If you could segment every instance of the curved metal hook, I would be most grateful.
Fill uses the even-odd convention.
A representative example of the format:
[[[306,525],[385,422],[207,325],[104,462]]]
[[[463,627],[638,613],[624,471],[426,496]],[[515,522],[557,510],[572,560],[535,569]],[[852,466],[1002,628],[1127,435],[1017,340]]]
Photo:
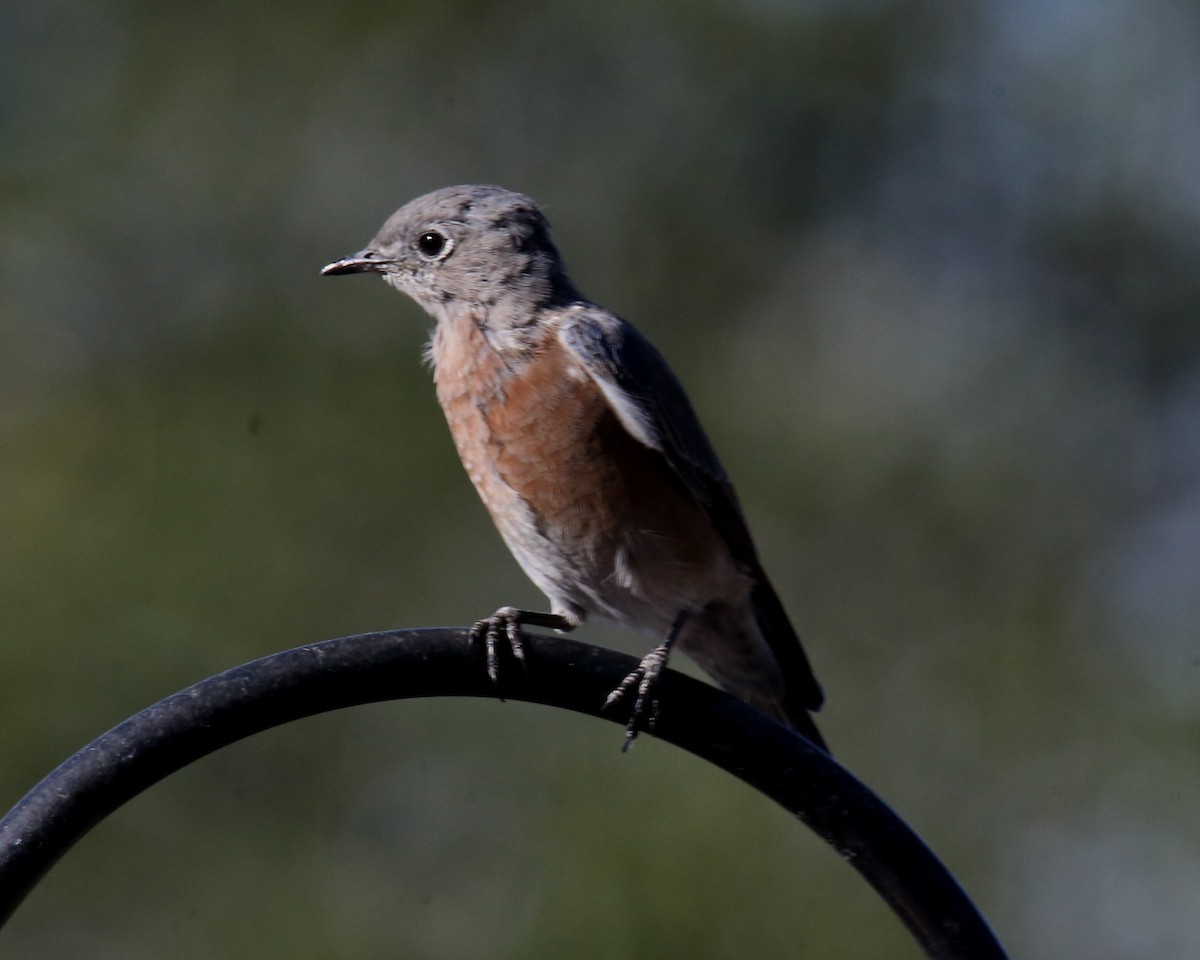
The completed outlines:
[[[463,629],[433,628],[363,634],[297,647],[234,668],[173,694],[113,728],[68,759],[33,789],[0,822],[0,923],[7,919],[44,874],[94,825],[140,792],[201,757],[262,730],[330,710],[383,700],[445,696],[495,697],[497,693]],[[829,756],[727,694],[691,678],[667,670],[657,691],[662,707],[652,734],[715,764],[781,804],[833,846],[883,897],[931,957],[940,960],[1005,960],[1002,947],[953,877],[920,839],[887,805]],[[564,638],[530,635],[524,644],[529,671],[509,670],[501,674],[501,696],[569,709],[625,725],[629,708],[603,712],[605,697],[637,662],[625,655]]]

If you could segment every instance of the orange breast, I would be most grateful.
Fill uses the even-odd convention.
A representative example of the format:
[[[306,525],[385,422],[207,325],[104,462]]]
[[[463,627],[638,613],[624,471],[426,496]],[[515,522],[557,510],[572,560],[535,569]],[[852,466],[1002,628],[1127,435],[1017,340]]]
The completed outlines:
[[[549,330],[541,348],[530,358],[507,364],[472,321],[458,320],[435,339],[434,356],[438,394],[463,463],[497,524],[504,531],[514,496],[528,505],[544,528],[558,530],[567,538],[596,537],[603,522],[601,503],[611,506],[620,473],[601,449],[599,423],[611,415],[602,394],[582,369],[569,361],[556,336]]]
[[[641,444],[624,429],[593,380],[568,353],[551,330],[534,353],[510,360],[496,350],[469,317],[440,324],[433,345],[437,391],[462,461],[503,537],[533,580],[547,593],[563,592],[562,582],[584,582],[592,594],[632,589],[639,593],[654,592],[651,579],[670,580],[673,593],[690,574],[712,568],[713,557],[725,554],[706,516],[660,453]]]

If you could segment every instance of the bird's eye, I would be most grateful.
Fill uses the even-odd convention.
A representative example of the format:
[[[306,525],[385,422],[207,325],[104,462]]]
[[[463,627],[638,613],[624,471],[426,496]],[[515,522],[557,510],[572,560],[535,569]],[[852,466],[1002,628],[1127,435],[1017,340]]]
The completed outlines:
[[[419,253],[424,257],[431,260],[442,258],[448,254],[452,245],[451,241],[442,233],[430,230],[422,233],[418,238],[416,244]]]

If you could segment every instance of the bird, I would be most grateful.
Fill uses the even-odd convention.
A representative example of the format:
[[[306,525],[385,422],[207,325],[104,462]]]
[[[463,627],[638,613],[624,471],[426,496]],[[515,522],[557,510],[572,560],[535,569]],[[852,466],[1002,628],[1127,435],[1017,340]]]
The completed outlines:
[[[595,614],[648,635],[659,642],[609,696],[605,706],[633,698],[623,748],[644,728],[652,729],[659,707],[654,691],[674,647],[687,654],[723,689],[829,752],[812,718],[825,699],[800,640],[764,570],[736,493],[677,377],[658,350],[630,322],[586,299],[572,283],[540,209],[529,197],[497,186],[460,184],[419,196],[396,211],[363,250],[325,265],[323,275],[374,273],[419,304],[436,322],[426,351],[441,406],[465,469],[512,555],[550,602],[550,613],[505,606],[475,624],[469,636],[486,647],[488,673],[498,682],[498,647],[506,643],[522,662],[521,627],[529,624],[567,633]]]

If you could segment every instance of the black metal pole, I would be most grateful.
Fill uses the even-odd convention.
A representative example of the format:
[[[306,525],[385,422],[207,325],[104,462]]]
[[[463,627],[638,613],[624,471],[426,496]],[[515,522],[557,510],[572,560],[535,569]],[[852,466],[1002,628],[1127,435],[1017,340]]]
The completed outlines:
[[[298,647],[239,666],[176,693],[118,725],[68,759],[25,796],[0,823],[0,924],[5,921],[53,864],[94,825],[143,790],[199,758],[259,731],[329,710],[384,700],[444,696],[496,697],[478,651],[471,650],[462,629],[435,628],[365,634]],[[938,960],[1003,960],[1005,954],[982,917],[948,871],[909,827],[881,800],[830,757],[737,700],[699,681],[668,671],[658,689],[660,709],[653,734],[727,770],[789,810],[834,847],[885,899],[931,958]],[[637,664],[633,658],[562,637],[527,637],[527,671],[510,662],[501,676],[501,696],[573,710],[625,725],[628,705],[606,714],[600,709],[607,694]]]

